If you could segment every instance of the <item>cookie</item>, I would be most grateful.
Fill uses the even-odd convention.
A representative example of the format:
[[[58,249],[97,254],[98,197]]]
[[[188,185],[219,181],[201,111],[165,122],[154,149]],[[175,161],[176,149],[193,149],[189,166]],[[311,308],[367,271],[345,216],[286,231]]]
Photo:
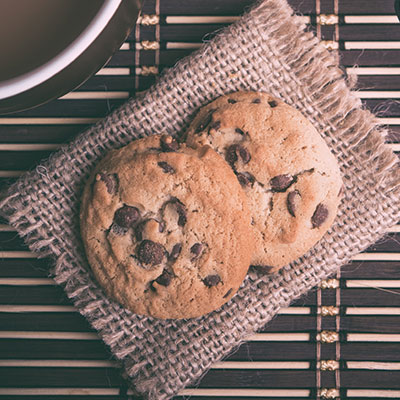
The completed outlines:
[[[249,200],[256,240],[256,249],[252,259],[252,265],[263,266],[272,273],[307,252],[324,234],[334,221],[340,199],[339,194],[342,182],[337,161],[320,135],[308,120],[298,111],[281,101],[265,93],[245,92],[237,92],[219,98],[201,109],[190,125],[185,136],[188,145],[194,148],[209,145],[221,155],[230,165]]]
[[[169,136],[153,136],[145,139],[138,140],[118,150],[112,151],[98,165],[85,186],[81,209],[81,233],[89,263],[97,280],[108,295],[135,313],[160,318],[188,318],[200,316],[218,308],[230,299],[237,291],[247,272],[254,245],[250,214],[246,197],[229,165],[208,146],[195,150],[179,144]]]

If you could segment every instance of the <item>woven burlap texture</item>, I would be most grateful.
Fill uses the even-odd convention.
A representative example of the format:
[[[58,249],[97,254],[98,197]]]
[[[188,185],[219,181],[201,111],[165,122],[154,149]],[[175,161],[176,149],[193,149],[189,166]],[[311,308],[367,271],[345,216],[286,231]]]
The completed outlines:
[[[60,284],[82,314],[87,318],[116,357],[122,361],[126,375],[137,392],[152,400],[168,399],[199,379],[212,364],[233,351],[247,336],[260,329],[283,307],[309,290],[379,238],[399,219],[399,170],[396,166],[397,159],[384,143],[384,130],[378,127],[376,117],[361,108],[361,103],[349,90],[334,58],[306,28],[299,17],[293,16],[292,11],[284,0],[267,0],[258,4],[238,21],[221,32],[198,51],[161,76],[157,84],[141,96],[131,100],[56,153],[45,163],[20,178],[10,189],[0,205],[2,212],[39,257],[51,257],[54,261],[54,279]],[[88,272],[79,234],[78,210],[82,186],[95,164],[109,149],[119,147],[138,137],[161,133],[175,134],[185,128],[199,107],[222,94],[238,90],[256,90],[267,91],[299,109],[317,128],[339,160],[345,185],[344,196],[335,224],[319,243],[303,257],[272,277],[251,270],[236,296],[221,309],[201,318],[190,320],[164,321],[134,315],[106,298]]]

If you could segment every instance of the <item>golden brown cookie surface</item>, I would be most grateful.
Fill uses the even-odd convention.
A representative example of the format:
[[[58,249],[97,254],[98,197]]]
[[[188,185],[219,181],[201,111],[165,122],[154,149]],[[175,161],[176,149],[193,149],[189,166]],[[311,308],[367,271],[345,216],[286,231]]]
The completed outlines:
[[[245,92],[237,92],[219,98],[201,109],[194,119],[185,135],[188,145],[194,147],[209,145],[221,155],[230,164],[249,199],[252,222],[256,237],[256,248],[252,261],[252,265],[269,266],[274,271],[296,259],[310,249],[324,234],[331,225],[336,215],[340,198],[339,194],[342,182],[337,161],[322,138],[309,121],[298,111],[281,101],[265,93]]]
[[[246,197],[232,171],[225,161],[209,147],[194,150],[178,144],[167,137],[155,136],[136,141],[121,149],[112,152],[99,163],[85,187],[81,211],[81,230],[88,260],[97,279],[108,295],[136,313],[162,318],[186,318],[200,316],[220,307],[234,295],[242,282],[248,269],[253,249],[252,231]]]

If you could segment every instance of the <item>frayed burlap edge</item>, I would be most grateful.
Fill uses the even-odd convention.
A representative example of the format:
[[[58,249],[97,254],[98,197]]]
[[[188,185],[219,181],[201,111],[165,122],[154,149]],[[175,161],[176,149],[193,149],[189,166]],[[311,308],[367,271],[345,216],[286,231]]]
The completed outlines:
[[[55,154],[44,164],[21,178],[10,189],[0,204],[2,212],[38,257],[50,257],[55,262],[54,277],[108,345],[115,356],[123,361],[126,375],[138,392],[153,400],[167,399],[198,380],[212,364],[233,351],[246,337],[262,327],[283,307],[309,290],[384,234],[399,218],[400,177],[397,158],[384,143],[385,129],[378,127],[375,116],[361,108],[360,100],[350,92],[334,59],[305,28],[284,0],[267,0],[257,5],[247,14],[220,34],[196,53],[180,62],[160,78],[157,84],[140,97],[130,101]],[[262,90],[267,91],[299,109],[315,125],[339,160],[345,185],[344,197],[335,224],[319,243],[303,257],[272,277],[251,271],[236,296],[221,309],[201,318],[183,321],[162,321],[136,316],[107,299],[87,271],[87,266],[79,236],[78,221],[79,196],[84,181],[95,164],[109,149],[121,146],[138,137],[156,133],[174,133],[182,131],[200,106],[222,94],[237,90]]]

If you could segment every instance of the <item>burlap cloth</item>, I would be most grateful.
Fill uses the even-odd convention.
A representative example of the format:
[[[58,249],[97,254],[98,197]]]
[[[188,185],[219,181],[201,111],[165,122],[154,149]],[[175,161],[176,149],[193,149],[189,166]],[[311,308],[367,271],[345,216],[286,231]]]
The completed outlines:
[[[143,95],[131,100],[56,153],[42,165],[21,177],[10,189],[0,204],[0,208],[29,246],[40,257],[51,257],[54,261],[54,278],[96,330],[115,356],[122,361],[128,379],[137,392],[152,400],[168,399],[189,384],[194,384],[212,364],[230,353],[249,335],[263,327],[280,309],[309,290],[383,235],[388,228],[399,220],[400,177],[397,158],[384,143],[385,130],[378,127],[374,115],[362,109],[359,99],[351,93],[335,60],[292,12],[285,0],[267,0],[258,4],[242,18],[222,32],[198,51],[165,73],[154,86]],[[222,94],[241,89],[267,91],[299,109],[315,125],[339,160],[345,184],[344,196],[335,224],[319,243],[303,257],[272,277],[251,270],[236,296],[220,310],[195,320],[163,321],[134,315],[106,298],[88,272],[79,234],[78,213],[82,185],[95,164],[109,149],[119,147],[138,137],[160,133],[175,134],[183,130],[200,106]]]

